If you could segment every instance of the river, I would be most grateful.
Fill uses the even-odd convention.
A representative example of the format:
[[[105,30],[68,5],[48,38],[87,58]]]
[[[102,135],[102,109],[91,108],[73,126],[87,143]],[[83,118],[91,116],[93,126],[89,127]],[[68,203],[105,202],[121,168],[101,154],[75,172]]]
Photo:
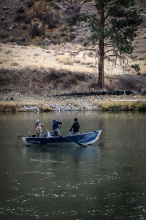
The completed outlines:
[[[105,220],[146,220],[146,114],[140,113],[111,113],[89,112],[53,112],[51,113],[0,113],[0,220],[7,220],[12,219],[29,220],[39,219],[80,220],[88,219]],[[20,139],[18,146],[16,146],[16,140],[18,135],[28,134],[28,130],[34,133],[34,125],[36,119],[40,119],[46,129],[51,130],[52,120],[55,119],[62,121],[63,125],[61,129],[61,135],[67,134],[75,117],[77,117],[81,127],[80,132],[84,132],[102,128],[103,131],[98,141],[94,145],[86,147],[71,147],[67,145],[63,147],[56,147],[52,148],[46,147],[26,147]]]

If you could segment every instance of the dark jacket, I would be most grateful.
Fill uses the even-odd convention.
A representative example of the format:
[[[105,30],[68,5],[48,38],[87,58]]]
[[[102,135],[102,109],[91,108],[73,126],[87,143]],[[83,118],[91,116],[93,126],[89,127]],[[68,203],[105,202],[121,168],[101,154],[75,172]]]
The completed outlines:
[[[54,130],[58,128],[59,128],[59,124],[62,125],[62,122],[54,120],[53,123],[52,127],[53,129]]]
[[[79,121],[75,121],[72,126],[70,130],[70,132],[71,132],[73,128],[73,132],[79,132],[80,126],[78,122]]]

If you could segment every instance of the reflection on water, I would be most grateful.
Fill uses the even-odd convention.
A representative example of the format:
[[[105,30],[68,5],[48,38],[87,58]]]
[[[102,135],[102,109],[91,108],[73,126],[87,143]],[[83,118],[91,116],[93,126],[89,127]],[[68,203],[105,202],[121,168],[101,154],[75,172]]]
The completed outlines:
[[[0,114],[0,132],[1,136],[0,143],[0,219],[61,219],[90,219],[111,220],[116,219],[129,220],[146,219],[146,172],[146,162],[145,158],[146,152],[146,143],[145,128],[146,114],[122,113],[117,113],[81,112],[73,113],[65,112],[63,113],[48,113],[38,114],[32,113],[10,114]],[[68,134],[67,133],[75,117],[77,117],[81,126],[81,132],[103,128],[103,132],[97,143],[93,146],[89,146],[84,148],[78,147],[69,147],[71,146],[48,148],[50,147],[25,147],[20,140],[18,148],[15,145],[17,135],[27,134],[28,130],[34,131],[34,121],[38,118],[44,123],[44,127],[51,129],[52,120],[55,118],[63,122],[62,135]]]

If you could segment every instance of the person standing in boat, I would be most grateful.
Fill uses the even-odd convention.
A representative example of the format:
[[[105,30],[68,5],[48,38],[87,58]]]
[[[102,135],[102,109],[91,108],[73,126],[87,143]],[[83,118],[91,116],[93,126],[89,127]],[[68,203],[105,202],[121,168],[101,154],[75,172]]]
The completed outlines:
[[[43,125],[38,118],[36,121],[35,127],[36,133],[37,138],[38,137],[42,137],[42,131]]]
[[[53,124],[52,125],[53,131],[55,136],[60,136],[61,132],[60,134],[60,129],[62,125],[62,122],[55,120],[53,120]],[[59,125],[60,125],[60,126],[59,127]]]
[[[73,122],[72,126],[69,131],[72,132],[73,130],[73,134],[79,134],[80,124],[79,126],[78,119],[76,117],[74,120],[74,124]]]

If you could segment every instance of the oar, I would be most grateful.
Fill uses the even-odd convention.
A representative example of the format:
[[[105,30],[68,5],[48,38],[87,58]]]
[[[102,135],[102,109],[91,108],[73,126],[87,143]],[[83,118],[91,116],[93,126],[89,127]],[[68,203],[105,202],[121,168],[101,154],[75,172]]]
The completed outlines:
[[[81,144],[71,140],[66,138],[66,137],[59,136],[62,138],[76,144],[80,146],[81,147],[87,147],[87,145]]]

